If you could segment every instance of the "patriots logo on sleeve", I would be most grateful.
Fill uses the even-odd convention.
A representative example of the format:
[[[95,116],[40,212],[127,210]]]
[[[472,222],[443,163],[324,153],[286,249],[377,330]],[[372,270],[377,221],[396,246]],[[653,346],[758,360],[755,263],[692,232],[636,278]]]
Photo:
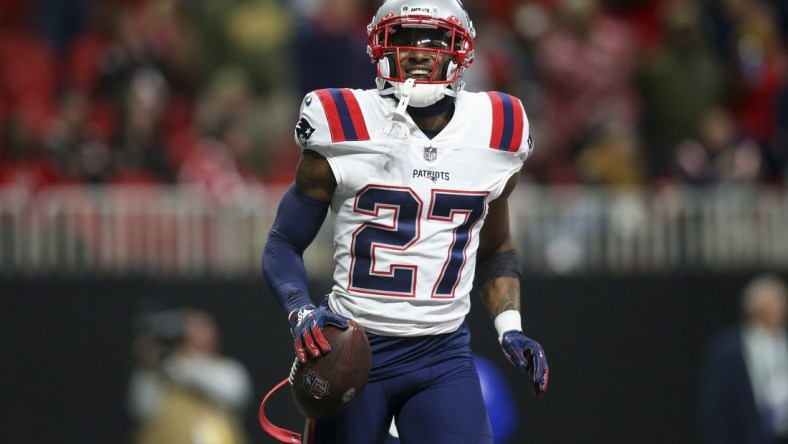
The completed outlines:
[[[306,148],[307,142],[315,130],[307,120],[305,117],[301,117],[296,126],[295,130],[298,143],[302,148]]]

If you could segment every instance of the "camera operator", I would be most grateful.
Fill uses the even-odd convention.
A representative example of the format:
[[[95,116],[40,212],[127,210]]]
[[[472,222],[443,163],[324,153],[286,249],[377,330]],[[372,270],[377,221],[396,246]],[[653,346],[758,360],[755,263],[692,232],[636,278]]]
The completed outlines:
[[[138,444],[240,444],[248,441],[242,429],[240,417],[252,394],[251,383],[247,370],[240,362],[218,354],[219,339],[215,321],[208,313],[192,309],[170,310],[141,315],[137,320],[134,348],[136,363],[131,375],[128,396],[129,411],[139,425],[134,442]]]

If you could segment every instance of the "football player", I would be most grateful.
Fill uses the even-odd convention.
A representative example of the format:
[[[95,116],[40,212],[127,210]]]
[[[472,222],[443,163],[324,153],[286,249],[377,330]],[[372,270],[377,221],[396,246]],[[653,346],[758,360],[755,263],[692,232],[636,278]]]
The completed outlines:
[[[470,293],[475,284],[492,319],[506,358],[533,378],[535,395],[543,396],[548,386],[548,365],[542,346],[522,333],[520,311],[520,262],[510,234],[507,200],[518,181],[518,173],[532,149],[528,120],[520,99],[500,92],[463,92],[463,73],[473,62],[475,29],[459,0],[386,0],[368,25],[368,54],[377,67],[376,90],[324,89],[306,94],[294,136],[302,151],[294,182],[282,198],[263,254],[263,270],[268,284],[288,314],[298,359],[305,362],[331,350],[320,330],[329,323],[343,329],[352,318],[366,330],[372,350],[372,370],[365,391],[340,414],[308,423],[303,442],[326,443],[384,443],[393,417],[403,443],[492,443],[492,433],[470,347],[470,335],[465,320],[471,304]],[[317,234],[329,210],[333,218],[335,270],[333,288],[318,307],[307,291],[307,273],[301,256]]]

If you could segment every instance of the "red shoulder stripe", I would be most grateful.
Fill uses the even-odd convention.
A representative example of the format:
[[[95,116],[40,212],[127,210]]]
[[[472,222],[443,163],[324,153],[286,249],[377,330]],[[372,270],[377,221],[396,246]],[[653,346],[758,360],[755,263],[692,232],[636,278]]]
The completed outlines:
[[[323,107],[328,122],[332,140],[334,142],[345,140],[343,131],[337,107],[329,90],[324,89],[316,91],[316,93]]]
[[[524,128],[523,108],[521,103],[517,98],[507,94],[499,92],[486,92],[492,104],[492,124],[489,148],[512,152],[516,152],[522,143]]]
[[[486,92],[492,104],[492,125],[491,136],[489,146],[491,148],[499,148],[503,130],[503,107],[500,96],[494,92]]]
[[[348,89],[342,89],[341,92],[346,104],[352,121],[352,125],[355,131],[356,137],[355,139],[347,139],[350,140],[356,140],[361,141],[370,139],[361,108],[355,95]]]
[[[349,89],[323,89],[315,92],[320,100],[325,112],[329,126],[332,142],[353,141],[361,141],[370,139],[361,108],[355,95]]]

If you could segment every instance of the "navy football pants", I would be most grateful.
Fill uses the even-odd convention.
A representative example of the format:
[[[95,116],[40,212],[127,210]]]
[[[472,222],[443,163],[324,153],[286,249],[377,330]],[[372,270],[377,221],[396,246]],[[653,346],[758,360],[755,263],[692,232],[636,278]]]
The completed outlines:
[[[360,397],[351,403],[346,410],[335,416],[316,421],[308,421],[303,443],[312,444],[382,444],[386,442],[392,415],[395,419],[402,444],[493,444],[492,433],[481,390],[479,378],[472,357],[456,356],[431,366],[367,384]]]

